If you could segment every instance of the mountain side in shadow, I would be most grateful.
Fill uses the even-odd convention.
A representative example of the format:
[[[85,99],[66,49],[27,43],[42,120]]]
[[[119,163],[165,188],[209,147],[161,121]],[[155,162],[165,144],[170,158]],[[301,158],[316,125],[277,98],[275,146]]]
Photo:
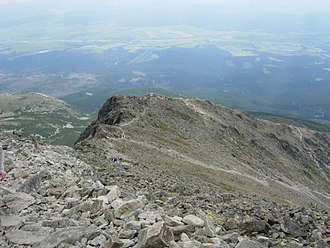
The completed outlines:
[[[276,202],[301,206],[314,205],[330,208],[330,134],[313,131],[307,129],[256,119],[245,113],[198,99],[172,98],[151,94],[143,97],[115,96],[108,99],[99,112],[97,120],[91,123],[75,144],[76,149],[82,150],[85,157],[99,168],[102,180],[109,182],[114,181],[132,191],[145,191],[152,197],[162,196],[169,198],[179,196],[191,206],[200,204],[199,199],[204,199],[202,204],[212,206],[217,205],[219,193],[227,192],[235,194],[251,195]],[[125,166],[121,166],[116,163],[117,158],[125,162]]]

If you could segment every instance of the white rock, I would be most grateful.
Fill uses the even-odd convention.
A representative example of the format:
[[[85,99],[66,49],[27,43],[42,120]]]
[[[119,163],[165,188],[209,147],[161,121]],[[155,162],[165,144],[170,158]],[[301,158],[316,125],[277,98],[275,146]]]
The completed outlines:
[[[106,189],[110,191],[109,192],[107,195],[107,199],[108,197],[109,202],[113,202],[114,201],[121,196],[121,192],[119,187],[116,185],[112,186],[106,186]]]
[[[183,218],[182,222],[186,224],[191,225],[198,227],[203,227],[204,223],[204,221],[200,218],[194,215],[188,215]]]
[[[186,233],[182,233],[180,236],[180,240],[184,242],[190,241],[190,239]]]

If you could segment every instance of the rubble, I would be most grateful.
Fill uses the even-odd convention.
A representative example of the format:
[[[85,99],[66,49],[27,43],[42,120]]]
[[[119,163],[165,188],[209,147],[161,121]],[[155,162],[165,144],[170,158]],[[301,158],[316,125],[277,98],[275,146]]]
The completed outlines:
[[[15,137],[7,137],[4,141],[8,146],[9,152],[5,154],[7,178],[0,182],[0,247],[24,247],[41,248],[64,247],[86,247],[119,248],[123,247],[144,248],[159,248],[163,247],[182,248],[203,248],[294,247],[299,247],[303,245],[325,247],[329,244],[329,220],[328,213],[311,209],[287,207],[280,209],[280,205],[271,204],[269,209],[259,209],[265,207],[254,205],[245,212],[245,216],[239,215],[238,207],[235,212],[234,201],[224,200],[222,205],[233,211],[222,212],[223,220],[221,226],[201,209],[196,208],[194,212],[179,216],[169,214],[175,212],[181,212],[166,209],[156,200],[149,200],[145,195],[136,195],[132,197],[125,193],[125,188],[121,188],[116,185],[105,185],[95,176],[93,167],[78,158],[75,150],[68,147],[51,146],[44,144],[35,148],[29,143],[23,140],[19,140]],[[275,214],[283,214],[276,218]],[[262,212],[268,212],[262,217]],[[235,198],[236,203],[240,198]],[[241,200],[247,201],[246,197]]]

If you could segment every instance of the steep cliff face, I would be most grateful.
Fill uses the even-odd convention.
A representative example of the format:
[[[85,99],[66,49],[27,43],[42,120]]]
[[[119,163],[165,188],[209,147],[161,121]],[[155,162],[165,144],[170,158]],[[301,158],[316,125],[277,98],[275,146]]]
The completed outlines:
[[[129,175],[127,182],[118,176],[118,180],[129,185],[136,182],[134,188],[145,188],[153,191],[161,189],[165,192],[175,193],[175,188],[190,188],[182,191],[189,195],[196,190],[208,193],[222,191],[257,195],[261,197],[280,202],[289,202],[301,205],[314,204],[330,208],[330,135],[326,133],[320,133],[301,128],[259,120],[239,111],[226,108],[206,101],[195,99],[170,98],[152,94],[144,97],[116,96],[108,99],[100,111],[97,120],[92,123],[80,137],[76,144],[76,148],[83,150],[99,163],[101,168],[103,164],[108,164],[109,173],[103,176],[105,180],[122,173]],[[108,163],[110,157],[122,157],[131,163],[131,167],[114,169],[113,165]],[[150,180],[157,179],[157,185],[146,185],[142,182]]]

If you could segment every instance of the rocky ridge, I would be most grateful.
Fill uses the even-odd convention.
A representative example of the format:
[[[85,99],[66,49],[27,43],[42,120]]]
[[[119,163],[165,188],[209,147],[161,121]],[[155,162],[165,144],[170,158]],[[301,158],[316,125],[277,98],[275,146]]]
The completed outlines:
[[[41,145],[36,149],[29,142],[12,135],[2,134],[2,140],[9,148],[5,152],[6,180],[0,182],[0,247],[31,247],[35,248],[62,247],[102,247],[106,248],[123,247],[139,247],[212,248],[285,247],[328,247],[330,240],[330,218],[326,211],[320,209],[283,205],[249,196],[222,193],[218,196],[219,204],[217,218],[204,208],[185,208],[184,203],[172,205],[175,199],[156,198],[152,199],[141,191],[135,194],[117,186],[115,179],[111,184],[107,184],[98,178],[97,172],[93,166],[79,159],[82,154],[68,147],[61,146]],[[123,160],[113,163],[124,168],[128,163]],[[223,219],[220,225],[217,219],[220,215]]]
[[[151,94],[143,97],[115,96],[108,99],[99,112],[97,120],[92,123],[80,137],[75,147],[85,154],[85,159],[96,165],[104,181],[116,180],[133,192],[137,190],[144,190],[152,195],[156,192],[164,197],[183,196],[204,197],[212,194],[211,204],[216,205],[219,192],[241,193],[245,195],[253,195],[280,203],[296,204],[300,206],[318,205],[326,209],[330,209],[330,134],[317,132],[298,127],[258,120],[245,113],[198,99],[172,98]],[[111,157],[121,157],[128,163],[123,168],[108,162]],[[194,204],[201,202],[196,200]]]

